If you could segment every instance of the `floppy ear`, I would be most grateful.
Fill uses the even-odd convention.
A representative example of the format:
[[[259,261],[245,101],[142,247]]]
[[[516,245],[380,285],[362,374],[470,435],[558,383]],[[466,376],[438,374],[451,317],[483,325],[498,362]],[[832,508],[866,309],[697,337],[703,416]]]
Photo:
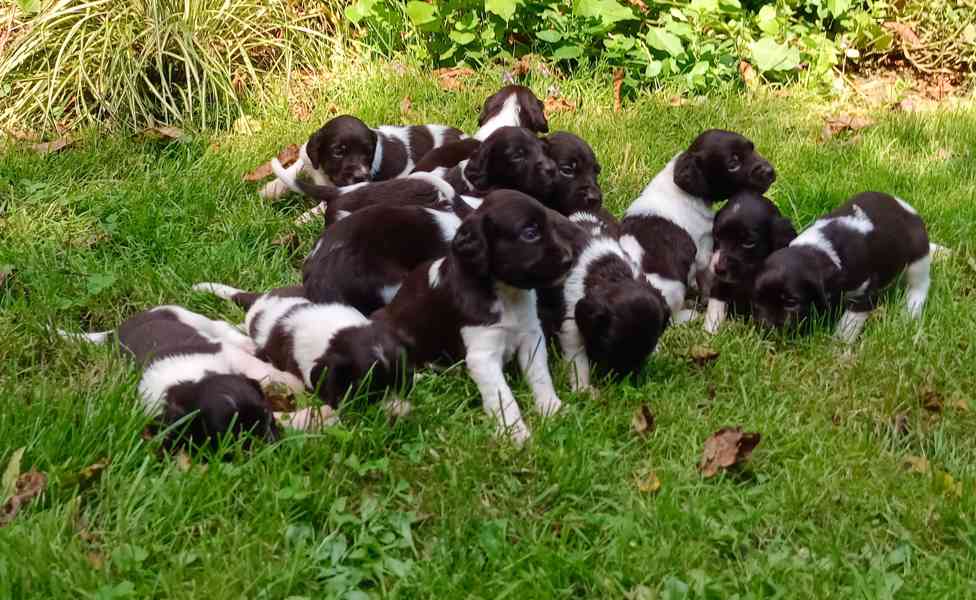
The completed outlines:
[[[797,233],[792,223],[788,218],[782,217],[776,217],[772,222],[770,226],[771,248],[774,251],[785,247],[797,237]]]
[[[522,112],[520,116],[522,126],[534,132],[541,133],[548,133],[549,129],[548,122],[544,112],[545,107],[544,103],[533,96],[522,107]]]
[[[610,313],[605,303],[598,301],[591,297],[585,296],[577,302],[574,315],[577,326],[583,335],[585,340],[592,341],[598,338],[600,333],[606,332],[610,324]]]
[[[476,189],[486,189],[488,186],[488,177],[487,168],[491,151],[491,145],[495,142],[486,140],[475,150],[464,169],[464,176],[471,184]]]
[[[702,198],[707,198],[709,194],[708,187],[700,167],[700,158],[695,152],[683,152],[678,158],[675,165],[674,174],[674,182],[685,191],[695,196]]]
[[[478,123],[479,127],[484,125],[486,121],[498,113],[501,109],[505,99],[505,95],[502,90],[494,94],[486,99],[481,112],[478,118]]]
[[[478,276],[484,277],[489,274],[489,257],[487,240],[484,230],[485,224],[483,214],[474,214],[465,219],[457,231],[452,242],[451,250],[461,263]]]
[[[813,302],[818,311],[822,313],[828,309],[828,300],[825,288],[825,284],[822,277],[818,277],[814,280],[808,282],[808,289],[813,299]]]
[[[320,169],[321,161],[324,154],[324,147],[327,142],[327,136],[324,128],[320,128],[311,135],[306,145],[305,150],[313,168]]]

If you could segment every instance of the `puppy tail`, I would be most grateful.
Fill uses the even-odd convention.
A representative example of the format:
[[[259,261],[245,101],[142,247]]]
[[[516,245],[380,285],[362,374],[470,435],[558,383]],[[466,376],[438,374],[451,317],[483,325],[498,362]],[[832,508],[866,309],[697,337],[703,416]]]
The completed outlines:
[[[944,258],[949,256],[953,253],[947,247],[934,243],[929,243],[929,253],[933,260],[938,259]]]
[[[192,285],[191,289],[195,291],[213,294],[219,297],[233,302],[245,310],[249,309],[262,294],[247,292],[221,283],[203,282]]]
[[[64,339],[84,340],[90,343],[101,344],[106,343],[114,332],[112,330],[99,332],[85,333],[80,333],[70,332],[60,329],[56,329],[57,334]]]
[[[408,175],[408,178],[423,180],[435,187],[440,195],[443,202],[450,202],[454,200],[456,192],[453,186],[442,178],[432,173],[426,172],[415,172]]]
[[[292,190],[298,193],[304,193],[297,184],[299,180],[298,175],[305,163],[301,156],[291,165],[286,169],[275,156],[271,161],[271,167],[273,172],[277,178]]]

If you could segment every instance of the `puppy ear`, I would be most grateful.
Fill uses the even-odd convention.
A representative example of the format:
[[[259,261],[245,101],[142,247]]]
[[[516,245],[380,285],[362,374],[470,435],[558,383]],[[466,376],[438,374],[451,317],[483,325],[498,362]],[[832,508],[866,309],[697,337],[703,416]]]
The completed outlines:
[[[606,332],[610,324],[610,313],[605,303],[600,302],[590,296],[585,296],[577,302],[574,315],[577,326],[583,334],[584,339],[592,341],[598,337],[600,332]]]
[[[774,251],[785,247],[797,237],[797,233],[794,226],[790,220],[784,217],[778,217],[773,220],[770,227],[771,249]]]
[[[703,173],[700,166],[700,158],[695,152],[683,152],[678,158],[675,165],[674,174],[674,182],[685,191],[695,196],[702,198],[706,198],[709,194],[708,187]]]
[[[324,155],[325,146],[327,142],[327,136],[324,128],[320,128],[312,134],[306,144],[305,149],[307,155],[314,169],[320,169],[321,164],[321,160]]]
[[[460,262],[477,275],[483,277],[489,275],[489,257],[487,240],[484,229],[485,225],[483,214],[473,214],[464,220],[456,233],[452,243],[452,252]]]
[[[486,140],[477,148],[469,160],[464,170],[464,176],[475,189],[487,189],[489,178],[487,171],[488,164],[491,151],[491,146],[494,140]]]
[[[533,97],[524,106],[521,115],[522,126],[532,131],[539,133],[549,133],[548,121],[545,115],[545,106],[543,102]]]
[[[828,300],[826,292],[825,284],[822,277],[818,277],[814,280],[808,282],[809,293],[818,312],[823,313],[828,310]]]
[[[504,103],[505,97],[504,90],[501,90],[486,99],[481,112],[478,118],[478,123],[479,127],[484,125],[487,120],[488,120],[500,111]]]

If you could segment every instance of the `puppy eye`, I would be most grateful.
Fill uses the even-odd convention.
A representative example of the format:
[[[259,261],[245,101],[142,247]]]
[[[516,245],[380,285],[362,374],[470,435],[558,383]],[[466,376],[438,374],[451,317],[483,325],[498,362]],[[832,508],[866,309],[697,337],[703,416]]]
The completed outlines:
[[[738,154],[733,154],[730,158],[728,165],[728,172],[734,172],[738,171],[741,167],[741,160]]]
[[[339,158],[343,156],[346,150],[345,146],[338,146],[333,149],[333,153],[332,153],[334,157]]]
[[[560,167],[561,173],[566,176],[573,176],[575,172],[575,164],[565,164]]]
[[[541,237],[541,233],[538,225],[532,224],[523,228],[520,234],[520,239],[525,242],[531,243],[538,242]]]
[[[743,243],[742,246],[745,249],[753,249],[756,247],[756,243],[753,241],[749,241],[751,242]]]
[[[512,156],[513,160],[522,160],[525,156],[525,151],[521,149],[518,149],[513,152]]]

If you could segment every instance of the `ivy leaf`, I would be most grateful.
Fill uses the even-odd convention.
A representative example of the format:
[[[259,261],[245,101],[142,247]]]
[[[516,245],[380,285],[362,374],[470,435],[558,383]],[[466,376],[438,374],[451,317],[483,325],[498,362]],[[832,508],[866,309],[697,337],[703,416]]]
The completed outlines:
[[[507,22],[511,20],[515,13],[517,5],[517,0],[485,0],[485,10],[492,13],[496,14]]]
[[[663,65],[661,61],[653,60],[647,64],[645,71],[645,77],[650,78],[656,77],[661,73]]]
[[[412,0],[406,4],[406,11],[413,24],[418,26],[427,24],[436,20],[436,9],[433,5],[417,0]]]
[[[629,7],[624,6],[620,4],[615,0],[577,0],[574,9],[574,13],[579,16],[586,18],[597,18],[601,20],[604,25],[611,25],[619,21],[634,20],[637,18]]]
[[[760,10],[756,18],[757,25],[764,34],[773,35],[777,33],[779,28],[779,25],[777,21],[777,13],[776,8],[772,5],[765,5]]]
[[[579,58],[582,54],[582,52],[579,46],[571,45],[565,45],[556,49],[553,53],[553,58],[560,60],[566,60]]]
[[[544,30],[536,33],[536,37],[546,42],[552,43],[556,43],[562,39],[562,34],[556,31],[552,30]]]
[[[682,55],[684,51],[683,45],[680,39],[676,35],[658,27],[651,27],[646,34],[646,41],[652,47],[658,50],[663,51],[674,57]]]
[[[800,59],[798,49],[790,47],[784,44],[780,44],[770,37],[764,37],[758,41],[750,44],[750,48],[755,66],[762,72],[775,71],[787,71],[795,69],[799,65]]]
[[[464,46],[472,42],[476,37],[474,33],[466,32],[452,31],[449,35],[450,39],[459,45]]]

